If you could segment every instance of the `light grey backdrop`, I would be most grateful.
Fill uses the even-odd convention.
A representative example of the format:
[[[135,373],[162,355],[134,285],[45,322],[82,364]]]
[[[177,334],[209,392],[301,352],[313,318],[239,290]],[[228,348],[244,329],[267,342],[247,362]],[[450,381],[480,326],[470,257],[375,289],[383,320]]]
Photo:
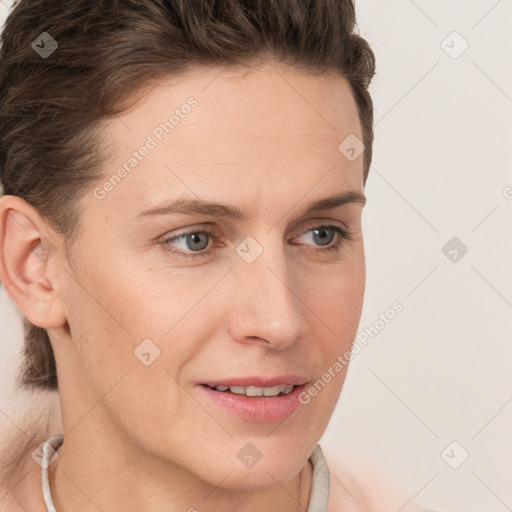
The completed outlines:
[[[338,407],[321,443],[342,460],[351,451],[372,460],[422,503],[462,512],[503,512],[512,508],[512,388],[511,384],[512,364],[512,249],[510,222],[512,207],[511,143],[512,139],[512,2],[508,0],[429,0],[358,0],[357,5],[359,28],[377,53],[378,69],[372,88],[375,107],[375,136],[374,159],[366,189],[368,200],[364,215],[367,274],[365,304],[359,330],[369,338],[354,358]],[[0,291],[0,409],[8,415],[14,375],[22,340],[21,325],[3,287]],[[387,323],[378,318],[398,300],[404,309]],[[7,0],[0,0],[3,22],[7,9]]]

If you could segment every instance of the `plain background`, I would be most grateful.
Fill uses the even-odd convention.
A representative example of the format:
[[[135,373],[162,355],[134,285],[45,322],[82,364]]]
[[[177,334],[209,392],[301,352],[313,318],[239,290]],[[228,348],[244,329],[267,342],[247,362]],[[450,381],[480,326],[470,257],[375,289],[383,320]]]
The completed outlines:
[[[375,138],[373,162],[365,192],[369,200],[363,214],[368,278],[359,333],[374,326],[367,345],[354,358],[337,408],[320,444],[341,459],[351,450],[374,462],[422,504],[460,512],[502,512],[512,508],[512,389],[510,376],[512,372],[512,248],[510,224],[512,205],[511,143],[512,139],[512,2],[508,0],[408,1],[358,0],[357,7],[359,30],[372,46],[377,58],[377,74],[371,87],[375,108]],[[21,322],[5,290],[0,287],[0,410],[6,418],[22,342]],[[382,328],[377,321],[398,300],[404,309]],[[7,0],[0,0],[2,25],[8,9]],[[442,248],[455,236],[454,245]],[[455,468],[467,454],[467,460]]]

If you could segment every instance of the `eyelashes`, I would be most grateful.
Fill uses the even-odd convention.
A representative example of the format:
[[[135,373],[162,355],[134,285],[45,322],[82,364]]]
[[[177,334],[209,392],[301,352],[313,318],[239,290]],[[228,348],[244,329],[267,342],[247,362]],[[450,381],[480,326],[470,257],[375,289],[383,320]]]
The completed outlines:
[[[177,249],[173,242],[183,239],[186,245],[190,241],[190,237],[195,237],[193,243],[197,242],[197,235],[206,235],[207,238],[213,240],[214,244],[220,241],[220,237],[215,234],[213,228],[204,228],[202,229],[196,229],[185,232],[166,238],[160,242],[165,250],[183,259],[205,258],[212,255],[215,249],[207,249],[194,250],[190,249],[186,251],[181,249]],[[347,230],[336,225],[320,225],[308,229],[301,237],[312,232],[313,236],[330,231],[334,233],[331,241],[324,246],[320,245],[310,250],[317,254],[328,253],[335,253],[339,252],[346,241],[352,240],[352,234]],[[302,244],[293,244],[297,246]]]

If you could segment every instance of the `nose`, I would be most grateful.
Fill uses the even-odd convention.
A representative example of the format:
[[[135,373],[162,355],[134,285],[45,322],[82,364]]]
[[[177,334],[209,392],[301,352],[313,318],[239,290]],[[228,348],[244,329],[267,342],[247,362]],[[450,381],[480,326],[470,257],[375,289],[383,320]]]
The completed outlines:
[[[300,295],[295,269],[291,269],[281,242],[265,245],[263,252],[251,263],[237,257],[232,273],[233,290],[229,318],[229,328],[231,337],[241,343],[263,343],[275,349],[285,349],[307,333],[309,326],[303,313],[304,309],[303,299]]]

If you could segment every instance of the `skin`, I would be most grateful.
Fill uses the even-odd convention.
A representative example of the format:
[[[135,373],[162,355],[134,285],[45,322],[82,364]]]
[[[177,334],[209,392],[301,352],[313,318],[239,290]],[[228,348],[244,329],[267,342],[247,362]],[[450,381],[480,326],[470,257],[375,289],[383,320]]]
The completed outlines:
[[[101,201],[93,196],[93,187],[82,197],[81,233],[71,254],[67,254],[61,236],[54,232],[30,205],[20,198],[5,195],[0,201],[1,279],[13,299],[31,322],[48,330],[57,363],[64,442],[48,472],[56,510],[107,511],[231,510],[289,512],[307,509],[312,476],[308,458],[324,432],[338,400],[346,373],[346,366],[316,396],[283,421],[265,424],[242,420],[207,400],[196,383],[232,376],[302,374],[315,383],[351,345],[356,333],[362,308],[365,280],[364,244],[361,229],[362,203],[354,202],[304,215],[305,208],[313,201],[347,191],[364,193],[362,156],[350,162],[337,147],[351,133],[362,139],[356,105],[347,80],[334,73],[316,77],[273,62],[249,69],[200,69],[144,89],[135,106],[101,127],[111,153],[100,186],[140,147],[155,127],[194,95],[198,105],[119,183]],[[187,214],[162,215],[136,220],[138,212],[179,196],[236,205],[246,213],[246,220]],[[209,256],[184,259],[164,247],[162,239],[213,227],[218,238],[208,242]],[[39,467],[30,459],[26,481],[32,495],[25,508],[44,509]],[[134,356],[134,350],[147,337],[160,349],[160,355],[147,367]],[[325,225],[346,228],[353,237],[344,241],[333,229],[324,232],[328,246],[341,242],[339,250],[326,251],[313,229]],[[264,251],[250,264],[235,249],[249,235],[255,239]],[[250,469],[240,462],[236,453],[249,441],[261,451],[261,459]],[[172,240],[171,249],[194,255],[194,244],[184,238]],[[340,486],[337,496],[351,502]],[[331,497],[328,512],[337,511]]]

